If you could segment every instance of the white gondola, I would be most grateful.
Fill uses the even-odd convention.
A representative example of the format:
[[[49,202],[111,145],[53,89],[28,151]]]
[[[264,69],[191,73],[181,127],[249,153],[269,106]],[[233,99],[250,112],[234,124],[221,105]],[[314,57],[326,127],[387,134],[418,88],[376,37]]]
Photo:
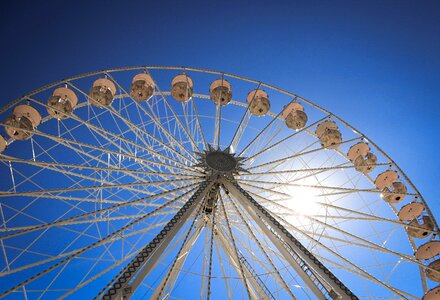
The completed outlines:
[[[209,91],[210,93],[210,97],[211,99],[215,104],[226,105],[232,100],[232,92],[230,83],[227,80],[223,79],[217,79],[211,83]]]
[[[415,258],[419,260],[428,260],[440,254],[440,241],[430,241],[426,243],[419,246],[415,253]]]
[[[428,265],[429,269],[426,269],[425,272],[426,274],[429,279],[436,282],[440,282],[440,259],[437,259],[433,261]],[[440,295],[439,296],[440,298]]]
[[[414,201],[412,202],[407,204],[403,206],[400,210],[398,214],[399,219],[402,221],[411,221],[421,216],[425,208],[423,204],[419,202]]]
[[[94,82],[89,94],[91,104],[97,107],[105,107],[111,105],[112,102],[116,93],[116,87],[114,83],[108,79],[104,78],[100,78]]]
[[[378,175],[375,180],[374,183],[379,190],[382,190],[387,187],[391,187],[391,185],[395,182],[396,182],[399,177],[396,171],[392,170],[388,170]]]
[[[0,153],[1,153],[5,150],[7,146],[7,142],[3,136],[1,134],[0,136]]]
[[[438,287],[433,288],[426,293],[423,297],[422,300],[439,300],[440,298],[440,286],[436,286]]]
[[[256,89],[248,93],[246,100],[248,105],[249,105],[249,110],[253,115],[258,116],[262,116],[266,114],[270,109],[270,103],[268,95],[265,91],[260,89]]]
[[[171,86],[171,95],[176,101],[181,102],[185,102],[189,100],[192,96],[193,94],[193,83],[192,79],[188,76],[184,74],[181,74],[176,76],[172,79]]]
[[[431,235],[434,229],[434,225],[431,218],[427,216],[424,216],[419,219],[415,219],[410,222],[407,230],[408,234],[409,235],[415,238],[425,238]]]
[[[137,101],[142,102],[142,101],[146,101],[151,98],[154,92],[155,85],[153,80],[150,75],[144,73],[140,73],[140,74],[135,75],[132,80],[132,83],[130,87],[130,96]]]
[[[318,125],[315,132],[322,146],[323,147],[329,149],[335,149],[339,147],[339,145],[342,141],[342,135],[338,129],[338,127],[335,122],[331,121],[324,121],[324,122]]]
[[[33,135],[32,131],[40,124],[42,119],[40,113],[36,109],[29,105],[19,105],[14,108],[13,113],[10,117],[5,120],[6,130],[7,134],[12,138],[18,140],[24,140],[29,138]]]
[[[393,182],[390,187],[385,187],[381,196],[384,200],[390,203],[398,203],[402,201],[405,197],[407,192],[407,187],[401,182]]]
[[[307,114],[304,112],[304,108],[301,104],[296,102],[292,102],[284,109],[283,114],[283,119],[285,120],[287,128],[288,127],[297,130],[303,128],[306,124],[308,120]]]
[[[75,93],[71,89],[64,87],[56,88],[48,100],[47,106],[48,104],[47,112],[53,117],[57,119],[61,119],[65,118],[72,113],[78,102],[78,99]]]
[[[359,142],[350,148],[347,154],[348,158],[352,161],[354,165],[356,170],[362,173],[368,173],[372,171],[375,167],[377,163],[377,159],[376,155],[371,152],[369,145],[363,142]]]

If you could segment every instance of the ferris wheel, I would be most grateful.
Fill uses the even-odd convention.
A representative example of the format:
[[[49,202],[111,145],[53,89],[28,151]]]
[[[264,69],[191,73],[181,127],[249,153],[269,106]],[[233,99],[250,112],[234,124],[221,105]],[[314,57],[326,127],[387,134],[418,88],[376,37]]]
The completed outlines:
[[[27,299],[393,299],[440,299],[440,243],[436,221],[423,197],[395,162],[370,139],[331,112],[297,95],[261,82],[230,74],[193,68],[140,66],[100,71],[76,76],[45,86],[9,103],[0,110],[0,288],[0,298]]]

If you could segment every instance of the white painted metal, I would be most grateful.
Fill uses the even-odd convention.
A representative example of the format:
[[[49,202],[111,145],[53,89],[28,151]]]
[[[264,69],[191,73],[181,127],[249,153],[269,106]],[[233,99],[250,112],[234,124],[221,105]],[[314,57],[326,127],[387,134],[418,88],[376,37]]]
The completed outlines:
[[[197,186],[204,176],[204,171],[193,165],[198,163],[195,153],[208,148],[203,129],[213,128],[216,149],[226,142],[228,118],[237,124],[237,116],[223,114],[219,106],[215,111],[209,95],[191,92],[191,100],[182,104],[168,101],[171,93],[161,89],[162,83],[154,73],[164,70],[173,75],[180,72],[188,85],[207,91],[211,79],[202,85],[197,75],[205,75],[212,79],[239,80],[265,90],[270,99],[278,99],[272,94],[282,95],[306,109],[312,125],[286,136],[282,108],[279,114],[268,112],[258,132],[251,125],[255,118],[248,111],[248,102],[231,99],[229,107],[241,108],[244,113],[231,142],[233,152],[248,157],[243,161],[250,174],[242,173],[235,176],[253,197],[259,200],[287,225],[298,214],[290,207],[283,206],[292,194],[291,189],[300,188],[316,191],[317,205],[327,210],[313,213],[304,218],[314,226],[310,228],[301,223],[300,230],[312,248],[332,250],[340,262],[318,256],[340,272],[350,272],[357,280],[365,278],[399,295],[412,296],[399,282],[386,280],[399,271],[400,261],[419,268],[422,289],[425,294],[433,285],[426,277],[425,271],[433,271],[428,262],[415,260],[413,253],[425,258],[427,237],[411,233],[419,232],[426,218],[431,222],[429,228],[423,228],[436,245],[439,228],[428,206],[410,180],[386,154],[357,130],[328,111],[301,97],[266,84],[229,74],[191,68],[142,66],[109,70],[81,75],[36,90],[0,109],[0,115],[8,116],[15,107],[32,104],[40,113],[47,110],[47,96],[65,84],[79,95],[74,113],[64,120],[42,115],[37,128],[19,128],[31,139],[9,139],[0,144],[0,165],[8,175],[3,182],[7,188],[0,191],[1,248],[4,267],[0,272],[1,279],[14,274],[30,279],[36,267],[46,264],[56,266],[56,260],[66,258],[80,250],[70,248],[75,242],[90,239],[105,241],[102,253],[95,256],[93,265],[83,272],[84,278],[70,294],[74,295],[84,287],[96,284],[107,271],[95,272],[94,268],[103,264],[106,256],[120,255],[111,250],[114,243],[121,242],[121,257],[114,257],[114,267],[121,268],[133,254],[141,245],[129,244],[129,238],[137,232],[144,236],[153,226],[146,227],[144,231],[122,232],[119,238],[111,238],[112,231],[140,218],[166,201],[171,201],[189,189]],[[355,166],[347,159],[348,147],[359,141],[371,148],[378,157],[377,173],[353,175]],[[346,139],[337,145],[341,150],[316,149],[315,124],[325,121],[335,121]],[[57,278],[63,278],[75,261],[85,259],[76,255],[47,276],[52,276],[41,291],[34,291],[27,280],[13,292],[25,296],[36,292],[42,298],[52,295]],[[156,89],[148,102],[133,101],[122,83],[131,81],[134,74],[148,75]],[[104,77],[112,84],[113,103],[97,109],[88,104],[88,91],[96,79]],[[351,260],[340,255],[339,244],[362,248],[370,254],[369,261],[383,276],[374,277],[362,270],[362,260]],[[34,248],[55,230],[61,230],[70,241],[56,253]],[[46,219],[31,209],[46,202],[66,206],[55,219]],[[386,239],[380,239],[382,230],[392,237],[409,232],[408,242],[403,238],[402,245],[410,245],[410,250],[393,249]],[[153,215],[159,226],[171,218],[184,201],[179,200],[166,212],[158,212]],[[224,267],[235,266],[232,261],[225,261],[221,273],[229,297],[235,295]],[[229,203],[227,213],[232,227],[246,225]],[[51,173],[67,182],[64,186],[46,186],[43,179]],[[393,270],[387,275],[386,265],[373,264],[387,255],[395,258]],[[373,229],[367,237],[362,231],[353,233],[343,225],[351,223]],[[246,241],[265,248],[268,244],[243,231]],[[57,150],[73,153],[79,157],[75,162],[66,162]],[[374,203],[384,203],[394,215],[380,214]],[[344,197],[359,201],[358,207],[344,207]],[[253,279],[248,277],[244,284],[250,293],[255,293]],[[272,275],[281,289],[288,290],[281,280],[285,275]],[[295,149],[292,145],[301,142],[306,134],[314,139]],[[265,258],[268,263],[279,254],[268,249]],[[24,247],[13,248],[13,238],[21,238]],[[395,174],[409,191],[397,189]],[[246,260],[259,260],[249,247]],[[26,256],[41,257],[26,263],[21,263]],[[321,165],[313,164],[313,157],[324,158]],[[325,232],[323,228],[343,234],[337,237]],[[237,274],[246,273],[244,265],[238,265]],[[87,140],[77,133],[81,129],[89,134]],[[22,147],[25,156],[17,155],[16,147]],[[377,175],[388,167],[388,176]],[[27,224],[14,223],[20,219],[27,219]],[[242,240],[229,246],[246,245]],[[197,78],[194,86],[187,77]],[[278,238],[273,244],[285,245]],[[386,203],[377,196],[384,193]],[[128,81],[118,76],[128,74]],[[170,281],[178,277],[175,270]],[[271,265],[271,271],[277,271],[277,266]],[[17,208],[14,203],[26,203]],[[374,293],[363,292],[374,298]],[[206,116],[208,106],[212,112]],[[370,238],[380,242],[371,243]],[[208,278],[206,272],[201,277]],[[245,139],[247,144],[239,143]]]

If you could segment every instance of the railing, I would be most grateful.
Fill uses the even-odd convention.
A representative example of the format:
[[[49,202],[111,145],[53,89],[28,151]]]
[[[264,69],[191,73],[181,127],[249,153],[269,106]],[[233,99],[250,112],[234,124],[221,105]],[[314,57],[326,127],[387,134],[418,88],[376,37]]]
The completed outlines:
[[[302,258],[293,250],[291,246],[282,239],[267,223],[266,225],[269,229],[279,240],[284,247],[289,253],[308,277],[312,280],[315,285],[323,294],[326,298],[330,300],[339,299],[339,297],[330,287],[330,291],[326,287]]]
[[[241,262],[244,264],[251,274],[255,279],[261,288],[269,298],[270,299],[275,300],[275,298],[262,280],[255,270],[249,263],[246,259],[241,253],[242,252],[238,251],[238,255]]]

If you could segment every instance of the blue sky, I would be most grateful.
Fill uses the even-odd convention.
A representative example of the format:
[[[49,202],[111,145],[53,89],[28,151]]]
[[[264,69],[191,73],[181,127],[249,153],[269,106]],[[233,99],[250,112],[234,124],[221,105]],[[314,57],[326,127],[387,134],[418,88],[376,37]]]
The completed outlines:
[[[219,70],[257,79],[296,93],[320,105],[341,117],[363,132],[385,150],[407,174],[423,195],[435,214],[440,218],[440,158],[438,154],[440,122],[440,1],[401,1],[240,1],[211,2],[203,1],[94,1],[44,1],[37,5],[29,1],[11,1],[0,8],[0,59],[1,105],[47,83],[81,73],[108,68],[135,65],[169,65],[188,66]]]
[[[132,1],[124,3],[117,1],[68,1],[44,1],[39,4],[13,1],[3,4],[0,13],[1,58],[0,79],[2,90],[1,105],[13,99],[45,84],[73,75],[94,70],[131,65],[172,65],[200,67],[234,73],[270,83],[300,94],[340,116],[362,131],[386,151],[412,179],[439,216],[440,159],[437,151],[439,147],[440,113],[440,3],[436,1],[386,1],[247,1],[226,1],[221,3],[202,1]]]

